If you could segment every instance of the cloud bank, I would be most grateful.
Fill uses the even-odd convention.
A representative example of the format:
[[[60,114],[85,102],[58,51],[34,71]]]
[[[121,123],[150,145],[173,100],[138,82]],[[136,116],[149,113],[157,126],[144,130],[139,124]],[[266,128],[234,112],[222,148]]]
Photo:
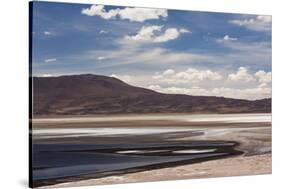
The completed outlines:
[[[250,30],[263,32],[267,32],[271,31],[271,26],[272,20],[271,16],[260,15],[255,17],[250,18],[240,19],[230,20],[229,23],[242,27],[244,27]]]

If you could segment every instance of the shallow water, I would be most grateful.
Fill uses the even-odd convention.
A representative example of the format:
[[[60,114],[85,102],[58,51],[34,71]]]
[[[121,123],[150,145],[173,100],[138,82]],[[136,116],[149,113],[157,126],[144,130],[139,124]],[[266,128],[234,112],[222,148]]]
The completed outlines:
[[[55,144],[35,144],[33,150],[34,150],[33,163],[33,178],[35,183],[45,182],[52,183],[57,183],[59,179],[84,175],[91,175],[94,177],[109,175],[113,172],[118,173],[126,172],[127,169],[136,169],[149,166],[161,167],[164,164],[184,161],[186,162],[201,159],[217,158],[229,155],[239,154],[239,152],[233,149],[235,143],[220,142],[202,141],[200,142],[188,142],[174,143],[171,145],[158,143],[139,145],[96,145],[79,145],[67,144],[63,145]]]

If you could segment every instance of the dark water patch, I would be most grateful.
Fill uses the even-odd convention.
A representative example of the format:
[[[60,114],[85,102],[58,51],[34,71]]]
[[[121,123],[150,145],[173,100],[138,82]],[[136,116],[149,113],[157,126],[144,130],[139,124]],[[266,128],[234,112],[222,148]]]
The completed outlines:
[[[182,131],[180,132],[158,133],[147,134],[143,135],[127,134],[123,134],[113,135],[115,134],[105,135],[85,136],[73,137],[74,134],[66,134],[60,135],[56,134],[50,135],[49,133],[47,138],[44,134],[44,137],[34,137],[33,140],[34,144],[48,144],[52,143],[57,144],[90,144],[88,143],[97,144],[125,144],[128,142],[126,141],[135,142],[133,141],[140,143],[151,143],[157,141],[157,142],[162,141],[177,139],[183,137],[192,137],[197,136],[204,135],[204,131]],[[125,138],[126,140],[123,139]]]
[[[179,142],[171,141],[173,142],[144,144],[137,143],[125,144],[96,145],[90,144],[34,144],[33,165],[33,182],[35,187],[73,181],[81,179],[99,178],[112,175],[128,173],[174,166],[188,164],[242,154],[243,153],[234,149],[237,143],[230,141],[191,141]],[[196,153],[173,153],[176,151],[188,151],[189,149],[192,152],[196,151]],[[148,153],[134,153],[134,151],[142,151]],[[122,154],[125,151],[132,151],[132,153]],[[207,150],[215,149],[211,151]]]

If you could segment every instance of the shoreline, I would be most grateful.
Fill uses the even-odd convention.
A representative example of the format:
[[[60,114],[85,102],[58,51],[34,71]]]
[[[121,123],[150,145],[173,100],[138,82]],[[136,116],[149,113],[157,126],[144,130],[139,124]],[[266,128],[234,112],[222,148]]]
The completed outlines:
[[[202,178],[225,177],[238,176],[255,175],[272,174],[272,153],[267,153],[265,154],[256,155],[250,156],[239,156],[209,160],[192,164],[184,165],[180,165],[172,167],[162,168],[131,173],[108,176],[100,178],[95,178],[80,180],[72,182],[67,182],[59,184],[52,185],[40,187],[37,189],[42,189],[62,187],[75,187],[95,185],[123,184],[126,183],[149,182],[161,181],[176,180],[198,179]],[[216,166],[219,164],[224,166]],[[229,170],[226,172],[225,170]]]
[[[227,153],[220,153],[219,152],[217,156],[210,156],[185,160],[155,164],[144,166],[125,169],[108,172],[101,173],[94,175],[72,176],[61,178],[60,178],[53,180],[37,181],[37,183],[34,183],[34,187],[39,188],[41,187],[39,186],[54,186],[70,182],[70,183],[75,182],[82,182],[86,180],[90,180],[94,179],[97,180],[101,179],[102,180],[105,178],[110,177],[121,176],[125,175],[136,174],[144,172],[155,171],[165,169],[171,169],[175,167],[191,165],[210,161],[219,160],[236,157],[243,155],[244,152],[238,150],[234,147],[240,144],[236,143],[233,146],[229,147],[223,147],[225,148],[229,148]]]

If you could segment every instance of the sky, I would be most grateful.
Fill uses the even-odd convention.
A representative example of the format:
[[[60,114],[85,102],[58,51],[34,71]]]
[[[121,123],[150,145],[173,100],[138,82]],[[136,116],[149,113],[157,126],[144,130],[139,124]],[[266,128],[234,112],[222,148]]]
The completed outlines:
[[[131,85],[148,88],[163,93],[208,96],[220,96],[232,98],[255,100],[271,97],[271,51],[272,25],[271,16],[263,15],[236,14],[190,11],[145,8],[65,3],[41,2],[35,1],[33,5],[32,36],[32,75],[44,77],[90,73],[118,78]]]

